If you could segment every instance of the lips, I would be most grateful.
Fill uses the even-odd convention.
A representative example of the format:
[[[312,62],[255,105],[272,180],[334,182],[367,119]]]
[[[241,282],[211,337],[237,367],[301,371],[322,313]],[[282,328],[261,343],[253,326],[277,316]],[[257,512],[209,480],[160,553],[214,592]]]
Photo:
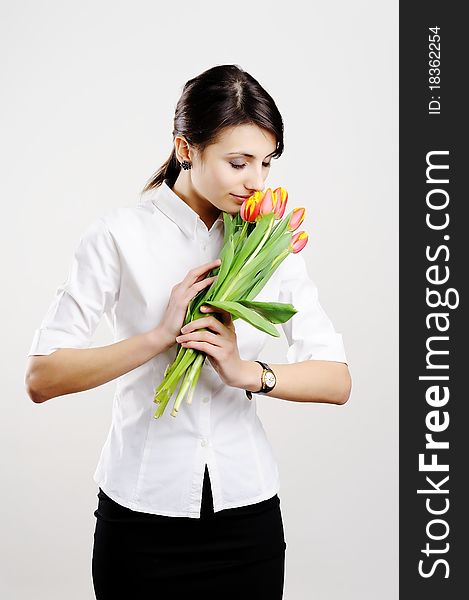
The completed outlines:
[[[249,195],[245,196],[238,196],[234,194],[231,194],[235,200],[242,204],[248,197],[249,199]]]

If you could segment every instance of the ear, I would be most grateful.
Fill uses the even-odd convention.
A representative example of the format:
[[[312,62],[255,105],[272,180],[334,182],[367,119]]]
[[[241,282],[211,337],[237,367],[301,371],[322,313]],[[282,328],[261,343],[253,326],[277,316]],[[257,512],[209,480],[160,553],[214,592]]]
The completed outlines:
[[[184,137],[180,135],[177,135],[174,141],[176,157],[179,162],[186,160],[190,162],[192,161],[190,154],[190,149],[188,144]]]

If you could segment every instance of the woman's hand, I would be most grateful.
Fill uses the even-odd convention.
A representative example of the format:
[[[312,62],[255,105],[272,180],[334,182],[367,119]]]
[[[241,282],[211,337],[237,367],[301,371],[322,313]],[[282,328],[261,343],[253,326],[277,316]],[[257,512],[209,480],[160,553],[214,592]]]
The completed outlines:
[[[221,263],[220,259],[215,260],[201,265],[190,270],[182,281],[173,287],[171,293],[165,313],[158,327],[158,335],[163,337],[167,342],[168,349],[176,343],[176,337],[179,333],[186,317],[188,305],[191,301],[201,290],[210,286],[216,278],[216,276],[206,277],[207,272],[218,267]]]
[[[209,307],[204,311],[203,304],[200,308],[201,312],[215,312],[222,316],[222,322],[213,316],[202,317],[186,324],[181,330],[181,334],[175,339],[182,347],[189,348],[204,352],[215,370],[226,385],[236,387],[244,361],[240,357],[237,344],[237,338],[231,314],[223,309]],[[209,331],[199,331],[205,327]]]

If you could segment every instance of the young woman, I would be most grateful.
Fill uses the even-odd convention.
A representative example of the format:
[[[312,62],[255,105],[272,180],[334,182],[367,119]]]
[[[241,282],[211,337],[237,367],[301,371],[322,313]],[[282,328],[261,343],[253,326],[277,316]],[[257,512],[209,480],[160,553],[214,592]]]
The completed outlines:
[[[224,231],[222,212],[237,213],[245,197],[263,188],[273,159],[283,153],[283,121],[273,99],[254,78],[234,64],[209,69],[186,83],[175,110],[172,154],[143,189],[139,206],[115,208],[89,226],[78,244],[68,278],[60,288],[33,340],[26,379],[29,396],[36,402],[92,388],[117,378],[111,425],[94,477],[99,489],[91,573],[97,599],[153,596],[177,599],[200,593],[202,597],[282,599],[286,545],[279,499],[279,475],[275,457],[256,412],[256,399],[247,392],[298,402],[346,403],[350,393],[351,381],[342,340],[318,302],[318,290],[309,277],[301,253],[288,255],[256,299],[293,303],[298,312],[282,327],[289,345],[286,364],[267,364],[260,357],[268,336],[243,321],[233,322],[230,314],[216,309],[181,330],[188,304],[197,293],[212,283],[211,271],[218,266]],[[154,392],[176,352],[177,342],[208,354],[191,405],[183,403],[176,419],[170,415],[171,403],[159,419],[155,419]],[[89,348],[94,331],[103,315],[109,320],[117,342],[100,348]]]

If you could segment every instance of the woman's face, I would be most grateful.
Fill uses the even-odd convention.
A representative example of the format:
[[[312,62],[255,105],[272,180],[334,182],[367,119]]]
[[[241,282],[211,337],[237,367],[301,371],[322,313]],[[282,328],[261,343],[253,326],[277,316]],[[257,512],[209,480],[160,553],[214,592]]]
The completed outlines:
[[[218,142],[207,147],[201,161],[198,154],[192,152],[192,169],[186,172],[190,177],[192,190],[202,200],[208,201],[219,210],[233,214],[239,211],[243,200],[235,197],[237,195],[248,197],[258,190],[262,190],[269,171],[271,156],[276,151],[276,138],[272,133],[252,124],[244,124],[225,129],[219,138]]]

